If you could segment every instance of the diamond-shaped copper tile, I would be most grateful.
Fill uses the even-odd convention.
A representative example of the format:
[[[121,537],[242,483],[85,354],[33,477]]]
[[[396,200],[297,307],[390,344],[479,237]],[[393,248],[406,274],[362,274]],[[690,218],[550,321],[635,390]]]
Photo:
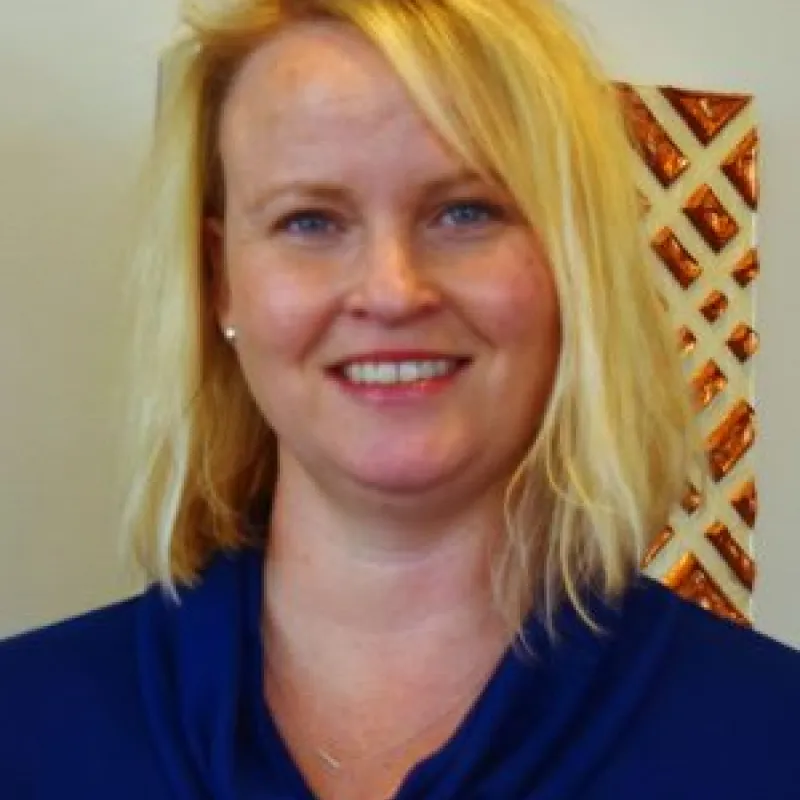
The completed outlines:
[[[759,338],[757,333],[749,326],[743,323],[739,323],[736,327],[727,340],[727,345],[731,351],[742,364],[747,361],[759,350]]]
[[[696,556],[692,553],[686,553],[665,577],[663,583],[682,597],[717,615],[744,625],[749,625],[749,621],[744,617],[727,597],[704,568]]]
[[[731,498],[731,504],[748,527],[752,529],[755,525],[758,508],[758,502],[756,485],[754,479],[749,479],[735,491]]]
[[[736,116],[750,103],[751,97],[747,95],[714,93],[667,88],[662,88],[661,92],[704,146],[709,144],[730,121]]]
[[[641,568],[646,569],[653,561],[674,536],[674,531],[672,527],[666,526],[652,541],[644,557]]]
[[[681,355],[686,356],[690,354],[695,348],[697,343],[697,339],[694,333],[686,326],[682,326],[678,331],[679,351]]]
[[[728,475],[751,447],[755,439],[754,409],[744,400],[740,400],[719,426],[710,435],[707,442],[707,452],[712,475],[715,481],[719,481]]]
[[[702,184],[689,198],[683,210],[686,215],[714,252],[718,253],[739,233],[739,226],[735,219],[724,207],[709,184]]]
[[[704,409],[709,406],[716,396],[724,390],[728,383],[727,378],[715,361],[709,360],[701,370],[692,378],[691,382],[696,405],[699,410]]]
[[[756,210],[758,206],[759,192],[759,184],[757,170],[759,139],[757,131],[753,128],[721,165],[723,171],[751,209]]]
[[[618,88],[627,120],[630,138],[634,147],[662,186],[668,187],[689,167],[689,161],[673,141],[638,94],[630,85],[620,84]]]
[[[702,503],[702,496],[696,487],[690,482],[689,483],[681,501],[681,506],[685,513],[690,516],[695,513]]]
[[[728,298],[724,294],[718,290],[713,290],[708,296],[700,307],[700,311],[709,323],[712,324],[718,320],[725,312],[729,306]]]
[[[751,248],[737,264],[734,268],[731,274],[734,279],[741,288],[747,288],[759,275],[760,269],[758,253],[755,248]]]
[[[688,289],[700,275],[702,271],[698,263],[678,239],[672,230],[668,227],[664,227],[656,235],[651,244],[652,247],[673,276],[683,289]]]
[[[716,549],[732,571],[740,581],[749,591],[753,591],[755,579],[756,568],[752,559],[737,542],[727,527],[722,523],[717,521],[706,530],[706,537]]]

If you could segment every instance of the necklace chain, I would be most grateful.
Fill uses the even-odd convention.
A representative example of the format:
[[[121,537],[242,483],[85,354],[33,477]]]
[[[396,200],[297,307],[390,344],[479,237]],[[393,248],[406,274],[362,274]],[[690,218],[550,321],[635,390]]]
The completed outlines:
[[[333,774],[340,774],[362,763],[368,763],[380,758],[391,758],[397,751],[406,750],[450,715],[460,708],[467,697],[477,698],[495,667],[493,662],[490,672],[484,664],[479,664],[468,672],[463,679],[465,686],[441,711],[410,734],[375,751],[352,757],[345,762],[334,754],[335,751],[316,742],[301,723],[292,723],[295,734],[300,739],[300,746],[310,752]],[[286,701],[288,694],[287,689],[269,660],[265,656],[266,674],[275,692],[276,698]]]

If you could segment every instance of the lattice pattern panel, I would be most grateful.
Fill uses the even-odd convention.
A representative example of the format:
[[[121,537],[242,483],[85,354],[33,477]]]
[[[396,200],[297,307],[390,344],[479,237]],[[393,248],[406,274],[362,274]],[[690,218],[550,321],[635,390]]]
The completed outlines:
[[[751,556],[752,532],[756,521],[757,499],[751,452],[755,437],[753,358],[760,344],[754,326],[754,282],[760,273],[755,224],[759,193],[758,158],[759,139],[751,96],[621,84],[618,88],[629,122],[646,230],[651,245],[650,266],[659,276],[662,294],[674,320],[686,372],[692,388],[707,451],[712,479],[702,495],[689,475],[687,493],[644,559],[647,573],[708,610],[747,625],[756,567]]]

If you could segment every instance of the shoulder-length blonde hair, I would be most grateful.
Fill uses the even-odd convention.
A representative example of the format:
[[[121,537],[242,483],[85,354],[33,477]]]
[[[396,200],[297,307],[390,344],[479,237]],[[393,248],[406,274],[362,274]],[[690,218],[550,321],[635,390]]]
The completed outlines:
[[[629,149],[616,93],[559,9],[546,0],[187,0],[183,4],[184,34],[165,56],[156,135],[147,182],[144,227],[133,261],[139,314],[131,451],[133,471],[127,521],[149,575],[169,587],[195,579],[214,552],[243,546],[246,514],[257,498],[270,495],[275,481],[276,439],[252,401],[231,351],[222,340],[212,313],[213,278],[203,247],[204,218],[220,213],[222,174],[217,147],[217,126],[226,92],[247,54],[279,28],[308,17],[334,19],[356,27],[390,62],[431,124],[465,162],[503,182],[544,242],[557,285],[562,319],[562,349],[551,397],[535,441],[509,482],[506,499],[506,541],[494,556],[495,598],[508,621],[517,627],[534,605],[550,620],[555,605],[566,596],[583,612],[582,593],[587,587],[611,597],[623,590],[638,566],[649,539],[665,521],[684,484],[692,458],[692,413],[673,335],[668,328],[642,245],[639,202],[629,168]]]

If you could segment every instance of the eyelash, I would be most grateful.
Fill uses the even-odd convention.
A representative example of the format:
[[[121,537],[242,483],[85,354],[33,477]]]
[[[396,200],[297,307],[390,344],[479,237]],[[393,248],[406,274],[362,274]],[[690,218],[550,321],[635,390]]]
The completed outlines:
[[[436,218],[440,219],[455,209],[463,209],[467,208],[476,209],[480,212],[481,219],[468,221],[465,226],[478,225],[484,225],[501,219],[505,216],[502,207],[484,200],[476,200],[466,199],[448,202],[438,213]],[[318,221],[323,221],[325,225],[335,222],[335,218],[327,212],[315,209],[304,209],[289,214],[276,223],[275,229],[280,232],[302,235],[306,233],[312,235],[329,232],[317,229],[310,231],[294,231],[290,228],[294,223],[313,220]],[[457,224],[449,227],[464,227]]]

